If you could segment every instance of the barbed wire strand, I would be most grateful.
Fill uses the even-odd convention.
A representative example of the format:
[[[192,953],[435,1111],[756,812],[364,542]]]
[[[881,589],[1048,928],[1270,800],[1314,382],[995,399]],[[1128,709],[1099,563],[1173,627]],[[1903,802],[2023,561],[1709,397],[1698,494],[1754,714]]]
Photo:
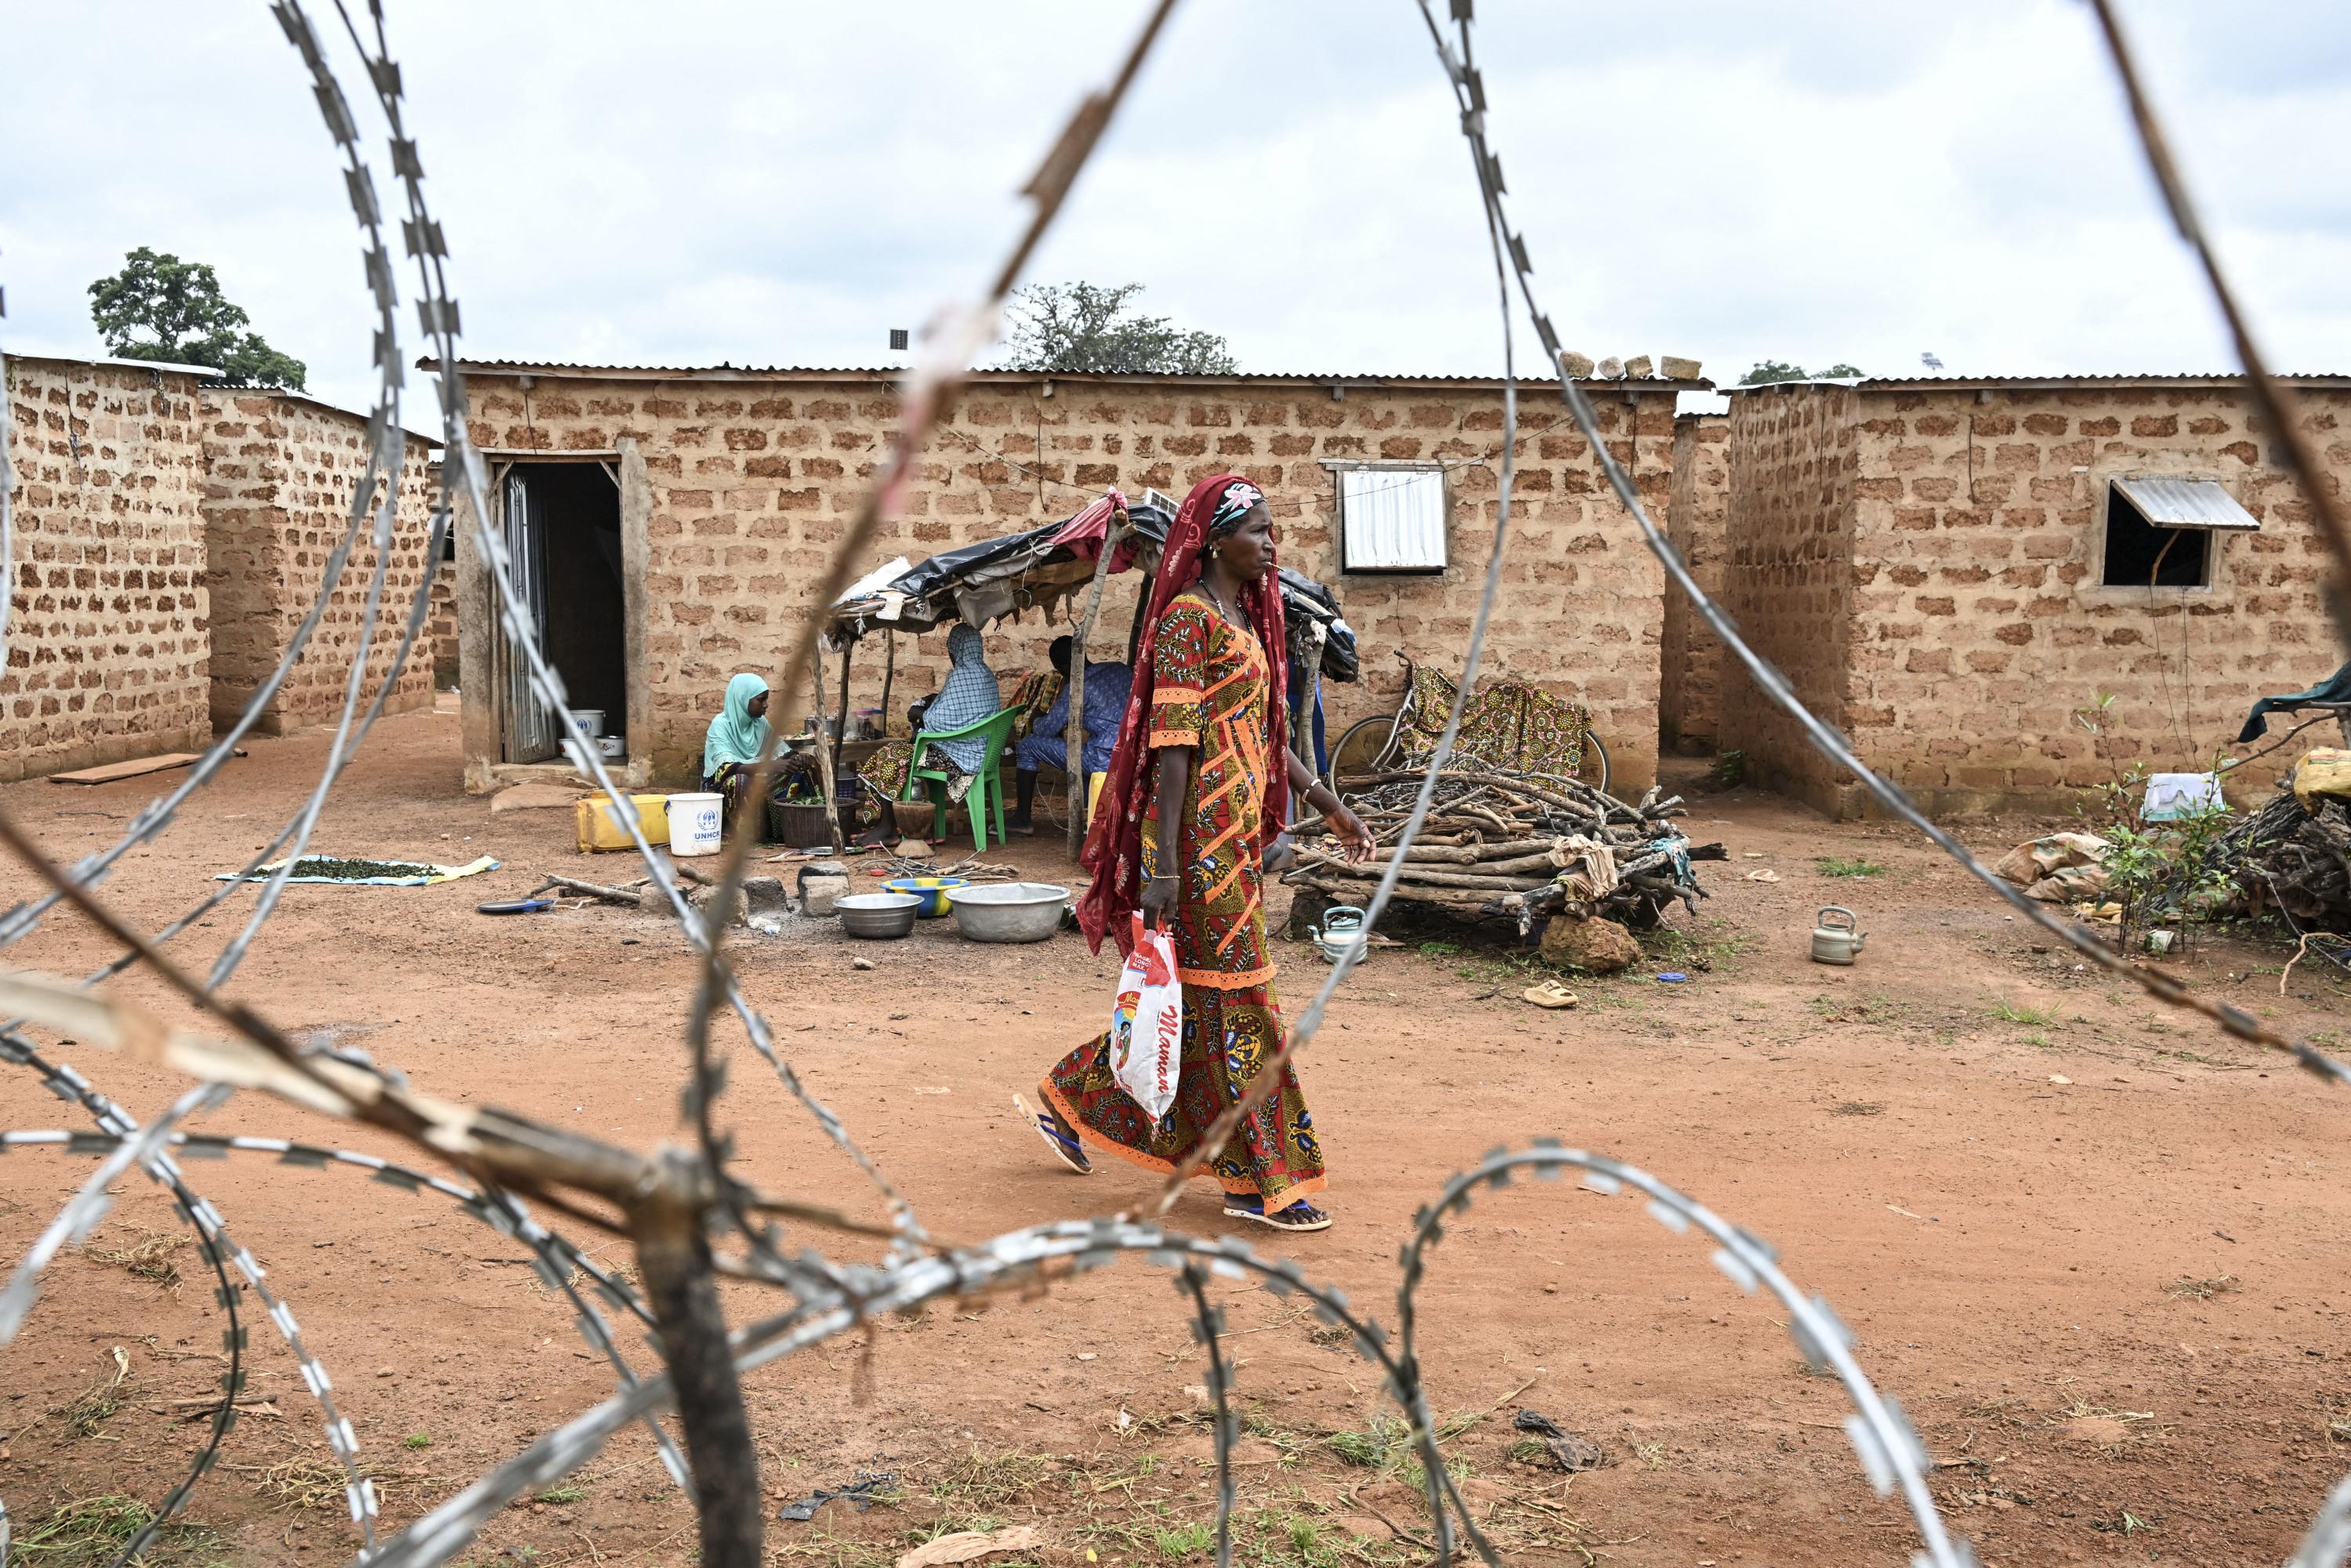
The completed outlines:
[[[928,335],[927,350],[901,392],[901,419],[886,459],[863,494],[857,513],[821,573],[788,659],[769,689],[781,695],[785,723],[770,725],[736,808],[731,841],[723,855],[713,899],[721,911],[733,909],[758,832],[758,821],[777,769],[782,736],[799,709],[799,694],[813,666],[828,609],[850,581],[856,559],[884,517],[896,516],[930,431],[946,416],[979,347],[994,337],[1000,305],[1051,225],[1172,13],[1176,0],[1155,0],[1109,86],[1081,100],[1024,190],[1035,205],[980,301]],[[726,975],[723,925],[710,931],[686,1030],[693,1074],[690,1103],[703,1150],[731,1208],[735,1186],[723,1176],[723,1147],[710,1122],[710,1107],[722,1087],[710,1064],[709,1026]],[[734,1218],[747,1237],[758,1233],[737,1208]]]
[[[146,1168],[158,1148],[169,1147],[182,1161],[247,1154],[274,1155],[280,1165],[318,1169],[342,1168],[365,1172],[375,1183],[414,1195],[427,1190],[446,1197],[496,1233],[531,1249],[533,1272],[549,1290],[560,1292],[574,1309],[574,1327],[591,1351],[608,1361],[624,1388],[639,1381],[602,1315],[572,1281],[574,1271],[586,1278],[596,1292],[650,1328],[653,1317],[634,1291],[559,1233],[540,1224],[517,1197],[487,1184],[477,1190],[371,1154],[270,1136],[201,1134],[174,1130],[160,1120],[139,1131],[82,1134],[52,1128],[0,1132],[0,1154],[17,1149],[53,1148],[70,1153],[94,1152],[110,1136],[113,1149],[85,1185],[83,1192],[102,1191],[134,1158]],[[647,1424],[667,1471],[680,1486],[689,1483],[684,1458],[657,1420]],[[78,1245],[104,1214],[102,1203],[68,1239]],[[21,1312],[13,1320],[0,1320],[0,1346],[21,1326]],[[39,1260],[45,1263],[57,1249],[53,1245]]]
[[[857,1327],[865,1314],[907,1312],[938,1297],[969,1295],[1035,1274],[1047,1263],[1067,1260],[1075,1274],[1139,1251],[1153,1265],[1180,1271],[1188,1263],[1225,1279],[1253,1278],[1276,1298],[1302,1295],[1323,1319],[1347,1330],[1353,1349],[1385,1373],[1388,1391],[1402,1405],[1419,1378],[1415,1367],[1387,1349],[1388,1336],[1376,1322],[1357,1313],[1339,1289],[1309,1283],[1296,1260],[1269,1261],[1239,1239],[1198,1238],[1131,1219],[1062,1220],[1018,1229],[975,1248],[899,1260],[869,1275],[861,1304],[810,1299],[733,1334],[737,1374],[751,1371]],[[1935,1516],[1923,1478],[1923,1453],[1890,1406],[1877,1398],[1850,1352],[1851,1336],[1820,1296],[1807,1298],[1780,1273],[1771,1247],[1637,1168],[1563,1146],[1539,1143],[1522,1153],[1499,1155],[1447,1186],[1438,1211],[1453,1211],[1459,1193],[1523,1166],[1549,1176],[1581,1167],[1600,1191],[1632,1186],[1652,1197],[1651,1213],[1670,1229],[1696,1225],[1719,1243],[1718,1267],[1751,1293],[1744,1269],[1790,1307],[1792,1333],[1814,1364],[1833,1366],[1856,1404],[1856,1451],[1881,1494],[1903,1479],[1906,1500]],[[385,1544],[378,1568],[426,1568],[463,1550],[484,1522],[528,1490],[553,1484],[594,1456],[610,1436],[645,1410],[661,1407],[674,1396],[665,1375],[611,1398],[546,1435],[443,1503]],[[1919,1558],[1941,1565],[1970,1563],[1961,1543],[1942,1558]],[[1213,1336],[1219,1320],[1211,1316],[1202,1325]]]
[[[478,546],[491,579],[510,648],[520,653],[530,689],[547,704],[563,731],[566,757],[601,790],[693,947],[704,949],[709,939],[709,925],[685,897],[668,862],[646,839],[631,797],[618,787],[573,717],[560,676],[546,661],[526,608],[516,592],[503,539],[490,524],[486,476],[465,422],[466,402],[455,343],[461,323],[457,302],[446,292],[446,240],[423,193],[423,173],[414,141],[404,134],[400,67],[390,57],[381,5],[371,1],[375,40],[371,45],[339,4],[338,10],[364,60],[381,107],[392,129],[393,167],[404,191],[409,214],[402,224],[404,245],[418,267],[420,320],[432,347],[444,419],[444,503],[453,507],[461,493],[471,510]],[[750,1005],[730,969],[724,977],[723,996],[742,1020],[750,1041],[786,1088],[882,1194],[900,1231],[919,1238],[923,1233],[909,1204],[855,1141],[837,1114],[810,1092],[775,1046],[768,1021]],[[271,8],[316,80],[331,85],[334,74],[299,4],[282,0]]]
[[[1537,1138],[1526,1151],[1495,1149],[1477,1167],[1449,1178],[1436,1202],[1416,1212],[1414,1229],[1400,1256],[1398,1359],[1408,1375],[1416,1428],[1433,1430],[1417,1357],[1417,1292],[1426,1277],[1426,1252],[1443,1238],[1445,1221],[1467,1211],[1477,1190],[1510,1186],[1514,1171],[1531,1169],[1540,1179],[1556,1180],[1569,1168],[1584,1172],[1583,1186],[1608,1197],[1628,1188],[1648,1196],[1647,1213],[1670,1233],[1685,1234],[1694,1226],[1718,1243],[1710,1261],[1746,1295],[1767,1287],[1788,1312],[1790,1333],[1813,1370],[1834,1370],[1856,1408],[1844,1427],[1876,1492],[1888,1496],[1898,1482],[1926,1546],[1914,1561],[1936,1568],[1973,1568],[1976,1559],[1967,1543],[1948,1534],[1928,1486],[1932,1462],[1896,1402],[1876,1392],[1852,1355],[1853,1335],[1822,1296],[1805,1297],[1779,1269],[1777,1249],[1646,1172],[1616,1160]],[[1423,1459],[1432,1477],[1444,1473],[1432,1444]]]
[[[1748,643],[1729,614],[1695,581],[1677,549],[1649,517],[1636,487],[1606,445],[1589,400],[1573,379],[1562,374],[1559,384],[1572,417],[1591,445],[1604,475],[1672,582],[1744,668],[1763,695],[1798,724],[1810,745],[1836,766],[1853,774],[1887,811],[1912,826],[2027,920],[2057,936],[2089,961],[2136,984],[2157,1000],[2201,1014],[2236,1038],[2288,1054],[2324,1080],[2351,1085],[2351,1069],[2305,1042],[2290,1040],[2230,1003],[2210,1000],[2168,972],[2131,963],[2085,926],[2058,920],[2022,891],[2001,879],[1953,836],[1923,813],[1904,791],[1865,764],[1840,731],[1810,710],[1783,674]],[[1509,235],[1499,159],[1490,149],[1485,128],[1486,99],[1482,79],[1467,54],[1473,0],[1450,0],[1463,51],[1458,57],[1426,0],[1416,0],[1461,107],[1461,127],[1478,162],[1490,223]],[[1518,289],[1555,370],[1562,351],[1556,332],[1536,301],[1523,235],[1510,234],[1508,247]]]
[[[128,850],[152,840],[173,821],[180,807],[211,779],[260,718],[305,651],[329,607],[369,512],[377,485],[382,484],[386,520],[396,510],[406,436],[397,419],[400,371],[393,296],[372,187],[354,134],[338,138],[348,199],[370,242],[363,257],[374,300],[377,321],[377,402],[368,419],[368,457],[356,482],[347,527],[322,565],[319,590],[270,671],[226,730],[216,737],[177,786],[142,809],[113,845],[76,863],[72,873],[86,885],[95,886]],[[0,948],[28,936],[59,895],[54,891],[0,914]],[[375,537],[379,586],[372,590],[354,666],[364,667],[372,640],[373,613],[390,552],[390,529],[380,522]],[[338,730],[338,747],[350,718],[348,702]],[[434,560],[424,561],[423,581],[429,587]]]
[[[2288,1568],[2342,1568],[2351,1557],[2351,1476],[2347,1476],[2331,1490]]]
[[[2146,90],[2112,0],[2090,0],[2149,168],[2181,238],[2193,252],[2234,341],[2248,390],[2310,506],[2317,533],[2333,556],[2335,574],[2328,597],[2340,637],[2351,646],[2351,533],[2299,418],[2298,399],[2271,373],[2171,153],[2161,122]]]
[[[223,1379],[224,1402],[182,1479],[152,1512],[148,1526],[126,1544],[116,1563],[128,1562],[185,1502],[202,1478],[215,1465],[217,1454],[235,1419],[235,1398],[244,1386],[243,1362],[246,1343],[241,1312],[239,1287],[228,1277],[226,1259],[213,1237],[194,1222],[193,1211],[199,1197],[168,1161],[156,1161],[141,1166],[142,1174],[164,1187],[172,1197],[174,1214],[195,1239],[196,1246],[216,1276],[215,1300],[226,1319],[222,1339],[228,1364]],[[81,1105],[106,1132],[119,1137],[136,1134],[137,1121],[67,1064],[51,1064],[28,1047],[21,1051],[5,1038],[0,1036],[0,1059],[24,1062],[39,1073],[45,1088],[63,1101]],[[0,1153],[6,1153],[9,1144],[0,1140]]]
[[[1374,932],[1396,889],[1408,854],[1432,807],[1439,776],[1452,754],[1482,656],[1485,637],[1499,599],[1509,543],[1518,432],[1514,338],[1507,279],[1502,269],[1499,229],[1489,214],[1489,240],[1494,255],[1503,353],[1503,422],[1493,538],[1478,608],[1470,626],[1463,669],[1444,727],[1423,769],[1419,789],[1365,911],[1363,927],[1367,936]],[[1249,1084],[1203,1134],[1194,1150],[1165,1177],[1151,1213],[1162,1218],[1171,1209],[1187,1181],[1212,1164],[1239,1127],[1278,1092],[1293,1058],[1315,1035],[1331,999],[1371,948],[1368,940],[1352,945],[1342,955],[1274,1053],[1260,1067]],[[1451,1556],[1450,1527],[1443,1510],[1435,1518],[1440,1558]]]

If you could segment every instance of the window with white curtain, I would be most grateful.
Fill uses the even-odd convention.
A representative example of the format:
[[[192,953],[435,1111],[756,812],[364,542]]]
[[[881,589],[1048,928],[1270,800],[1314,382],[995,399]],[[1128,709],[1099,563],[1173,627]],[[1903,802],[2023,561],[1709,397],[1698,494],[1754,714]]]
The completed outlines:
[[[1349,572],[1437,573],[1447,568],[1447,500],[1444,471],[1440,465],[1345,468],[1338,472],[1343,571]]]

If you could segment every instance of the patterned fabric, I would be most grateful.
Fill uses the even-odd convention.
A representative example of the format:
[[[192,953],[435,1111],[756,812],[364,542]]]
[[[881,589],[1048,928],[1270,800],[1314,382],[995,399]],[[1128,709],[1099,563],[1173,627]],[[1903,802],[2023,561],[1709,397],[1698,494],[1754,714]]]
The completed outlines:
[[[1161,621],[1155,641],[1149,746],[1196,747],[1178,834],[1179,867],[1159,865],[1159,836],[1155,824],[1143,834],[1144,876],[1172,869],[1181,874],[1175,935],[1180,977],[1186,985],[1234,989],[1261,985],[1275,972],[1266,950],[1262,878],[1265,780],[1278,756],[1269,745],[1267,709],[1270,691],[1264,653],[1254,635],[1231,625],[1195,590],[1177,599]],[[1155,800],[1146,812],[1146,822],[1158,821]]]
[[[886,810],[888,803],[900,799],[905,788],[913,757],[913,741],[904,737],[885,741],[868,756],[858,770],[861,784],[869,797]],[[949,802],[961,802],[974,781],[972,776],[955,766],[945,747],[934,746],[925,754],[925,767],[935,764],[947,775],[946,788]]]
[[[1022,716],[1016,721],[1011,735],[1016,740],[1039,732],[1037,727],[1055,707],[1064,688],[1065,681],[1060,671],[1047,668],[1029,671],[1016,685],[1003,706],[1022,709]]]
[[[1132,672],[1125,664],[1104,661],[1087,664],[1084,700],[1084,737],[1081,764],[1089,774],[1103,771],[1108,767],[1132,685]],[[1016,747],[1016,766],[1025,770],[1066,768],[1067,686],[1057,692],[1051,706]]]
[[[1262,874],[1267,777],[1279,758],[1269,744],[1268,708],[1272,688],[1268,659],[1255,633],[1228,624],[1196,590],[1177,598],[1162,617],[1154,639],[1149,746],[1196,747],[1177,839],[1181,874],[1174,934],[1185,1017],[1177,1098],[1155,1126],[1114,1079],[1107,1032],[1070,1053],[1048,1074],[1040,1090],[1088,1145],[1163,1174],[1188,1156],[1216,1116],[1245,1092],[1283,1035],[1266,941]],[[1228,1194],[1260,1196],[1267,1212],[1277,1212],[1327,1185],[1322,1153],[1296,1073],[1286,1068],[1279,1091],[1208,1168]],[[1143,873],[1160,871],[1156,830],[1142,834]]]
[[[949,732],[980,722],[1002,709],[997,676],[985,664],[981,633],[968,623],[957,622],[947,635],[952,668],[940,692],[925,713],[922,728],[932,735]],[[986,741],[980,737],[935,744],[925,754],[926,766],[933,752],[943,756],[967,775],[977,771],[986,757]]]
[[[1164,1176],[1192,1153],[1217,1115],[1246,1091],[1267,1057],[1279,1048],[1283,1027],[1270,987],[1220,989],[1186,985],[1180,1072],[1176,1101],[1155,1126],[1118,1083],[1113,1072],[1107,1033],[1083,1045],[1056,1064],[1040,1086],[1041,1093],[1088,1146]],[[1285,1067],[1280,1089],[1240,1129],[1208,1169],[1227,1194],[1259,1196],[1270,1213],[1324,1189],[1327,1179],[1316,1130],[1293,1070]]]
[[[1187,495],[1165,540],[1128,703],[1081,860],[1092,877],[1077,907],[1080,927],[1095,951],[1108,934],[1125,950],[1130,915],[1139,905],[1144,815],[1154,786],[1149,728],[1155,679],[1154,646],[1161,622],[1179,593],[1196,585],[1209,519],[1236,487],[1257,490],[1239,476],[1226,474],[1201,480]],[[1259,580],[1243,588],[1240,608],[1254,629],[1272,689],[1287,690],[1285,622],[1273,552],[1270,549]],[[1270,841],[1287,820],[1290,795],[1287,768],[1268,768],[1263,780],[1263,836]],[[1268,736],[1272,747],[1287,745],[1278,729]],[[1269,727],[1280,722],[1269,713]]]
[[[1573,778],[1581,767],[1590,714],[1584,707],[1520,682],[1499,682],[1474,695],[1465,708],[1454,755],[1520,771]],[[1440,671],[1415,664],[1408,684],[1409,721],[1399,736],[1406,766],[1416,766],[1433,752],[1441,736],[1458,686]]]

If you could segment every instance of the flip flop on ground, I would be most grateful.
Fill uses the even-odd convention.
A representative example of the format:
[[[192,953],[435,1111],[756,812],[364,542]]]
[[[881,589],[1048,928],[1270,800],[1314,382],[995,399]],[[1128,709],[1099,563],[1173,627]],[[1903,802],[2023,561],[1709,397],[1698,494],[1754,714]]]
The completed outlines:
[[[1050,1108],[1041,1113],[1031,1113],[1017,1092],[1013,1097],[1017,1112],[1036,1128],[1056,1157],[1064,1166],[1079,1175],[1092,1175],[1092,1166],[1078,1139],[1058,1114]]]
[[[1301,1199],[1270,1215],[1265,1212],[1262,1198],[1257,1195],[1226,1194],[1223,1213],[1229,1218],[1246,1218],[1279,1230],[1300,1232],[1318,1231],[1329,1228],[1332,1223],[1331,1216]]]
[[[1575,993],[1555,979],[1547,979],[1522,991],[1523,999],[1545,1009],[1564,1009],[1578,1006],[1579,998]]]

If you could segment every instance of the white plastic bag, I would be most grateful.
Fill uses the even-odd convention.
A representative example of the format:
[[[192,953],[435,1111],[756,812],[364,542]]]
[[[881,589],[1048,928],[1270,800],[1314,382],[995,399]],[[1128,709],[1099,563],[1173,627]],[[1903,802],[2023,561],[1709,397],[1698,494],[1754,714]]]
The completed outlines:
[[[1155,1124],[1175,1100],[1180,1070],[1182,1019],[1181,990],[1173,940],[1166,932],[1146,928],[1139,914],[1134,916],[1134,940],[1119,978],[1111,1030],[1113,1073],[1120,1084]]]

